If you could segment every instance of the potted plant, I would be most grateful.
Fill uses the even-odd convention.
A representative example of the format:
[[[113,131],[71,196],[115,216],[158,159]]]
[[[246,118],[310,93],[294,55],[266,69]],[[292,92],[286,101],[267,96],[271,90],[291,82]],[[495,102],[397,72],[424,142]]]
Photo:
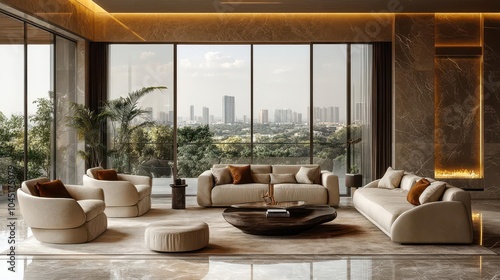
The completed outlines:
[[[84,106],[83,104],[74,103],[70,103],[70,107],[71,113],[68,117],[68,125],[76,130],[79,140],[84,140],[84,150],[79,150],[78,153],[86,162],[87,166],[91,167],[102,166],[102,164],[106,158],[106,147],[102,142],[102,137],[104,132],[102,129],[106,123],[109,116],[108,112],[101,110],[101,112],[97,113]]]
[[[355,189],[362,186],[362,174],[359,173],[359,169],[355,163],[354,165],[355,159],[355,153],[354,147],[352,151],[352,156],[349,163],[348,172],[346,175],[345,183],[346,187],[352,188],[352,193],[353,193]],[[362,139],[360,138],[356,138],[358,139],[348,139],[347,144],[347,151],[349,152],[351,147],[358,143],[360,143]]]

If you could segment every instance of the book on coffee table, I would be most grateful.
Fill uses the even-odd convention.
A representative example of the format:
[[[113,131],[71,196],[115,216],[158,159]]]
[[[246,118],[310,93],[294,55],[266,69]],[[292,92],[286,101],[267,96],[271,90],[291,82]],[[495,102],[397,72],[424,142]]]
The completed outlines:
[[[266,217],[290,217],[290,213],[288,210],[284,209],[267,209],[266,213]]]

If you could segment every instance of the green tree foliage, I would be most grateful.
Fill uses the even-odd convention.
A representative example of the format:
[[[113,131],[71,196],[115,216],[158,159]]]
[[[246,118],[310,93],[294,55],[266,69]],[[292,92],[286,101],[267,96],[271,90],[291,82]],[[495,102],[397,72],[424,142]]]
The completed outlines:
[[[71,114],[67,119],[67,124],[76,130],[79,140],[83,140],[85,144],[85,150],[78,151],[79,155],[85,160],[87,165],[91,167],[102,166],[103,161],[106,159],[106,147],[102,142],[104,132],[102,130],[109,116],[108,111],[102,111],[98,113],[93,112],[82,104],[70,103]]]
[[[9,118],[5,116],[1,111],[0,114],[0,182],[5,185],[9,180],[9,165],[14,167],[15,178],[18,183],[24,180],[24,131],[23,116],[19,115],[13,115]]]
[[[160,85],[160,87],[146,87],[128,94],[126,97],[122,97],[109,101],[106,105],[106,110],[109,115],[112,122],[115,133],[113,139],[113,147],[110,151],[113,161],[113,167],[119,172],[132,172],[132,167],[130,161],[130,157],[132,154],[131,137],[134,130],[153,125],[153,121],[147,119],[141,122],[136,119],[142,117],[142,118],[150,112],[138,106],[139,100],[144,96],[156,90],[162,90],[167,88]]]
[[[195,127],[187,126],[177,129],[178,141],[178,176],[190,178],[195,178],[203,172],[211,167],[214,162],[219,162],[220,156],[220,152],[216,145],[213,144],[213,135],[210,131],[208,124],[204,126],[197,126]]]
[[[28,134],[28,178],[34,178],[42,176],[50,176],[51,158],[51,135],[53,120],[53,106],[52,98],[39,98],[32,102],[38,106],[35,114],[29,116],[29,121],[33,124]]]

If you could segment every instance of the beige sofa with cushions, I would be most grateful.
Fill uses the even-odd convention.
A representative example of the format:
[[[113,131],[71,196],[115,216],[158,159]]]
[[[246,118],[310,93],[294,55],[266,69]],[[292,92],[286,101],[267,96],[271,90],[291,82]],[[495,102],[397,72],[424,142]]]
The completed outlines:
[[[148,176],[144,176],[124,174],[118,174],[118,181],[97,180],[96,172],[104,169],[101,167],[95,167],[87,170],[87,174],[83,175],[83,186],[88,187],[100,188],[104,191],[104,195],[106,207],[105,211],[108,217],[133,217],[142,216],[151,209],[151,199],[152,181]]]
[[[68,185],[64,186],[73,198],[58,198],[40,197],[34,187],[37,182],[44,183],[50,180],[46,178],[39,178],[23,182],[21,188],[17,190],[17,196],[22,216],[25,222],[32,230],[34,237],[39,241],[49,243],[81,243],[91,241],[103,233],[107,228],[107,217],[104,211],[105,207],[103,190],[97,189],[90,189],[82,186]]]
[[[405,173],[393,188],[385,188],[379,187],[380,180],[376,180],[355,191],[353,195],[353,203],[355,208],[369,220],[378,227],[395,242],[408,244],[423,243],[471,243],[473,239],[473,234],[471,212],[471,201],[469,193],[461,189],[445,184],[436,193],[426,195],[427,201],[422,201],[425,194],[420,195],[420,205],[414,205],[408,202],[407,197],[411,189],[422,177]],[[441,184],[432,179],[426,178],[437,186]]]
[[[310,204],[319,205],[323,205],[338,206],[339,200],[339,188],[338,177],[330,172],[326,171],[321,171],[319,165],[260,165],[256,164],[250,165],[252,176],[254,182],[245,184],[235,184],[231,183],[221,184],[217,184],[213,174],[212,170],[217,169],[227,168],[228,164],[215,164],[211,170],[204,171],[198,178],[197,202],[201,206],[208,207],[212,206],[225,207],[235,204],[248,202],[263,201],[263,196],[268,190],[272,174],[292,174],[295,176],[302,166],[317,169],[312,179],[312,183],[278,183],[274,184],[274,196],[277,201],[296,201],[300,200]]]

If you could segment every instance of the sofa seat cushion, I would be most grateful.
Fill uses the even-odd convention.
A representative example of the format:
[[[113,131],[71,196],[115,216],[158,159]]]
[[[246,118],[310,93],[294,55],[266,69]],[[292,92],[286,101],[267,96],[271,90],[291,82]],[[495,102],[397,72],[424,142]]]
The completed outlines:
[[[276,201],[304,201],[309,204],[319,205],[328,203],[328,195],[327,190],[324,186],[316,184],[275,184],[274,187],[274,194]]]
[[[400,189],[366,188],[360,188],[355,191],[353,201],[354,206],[361,212],[377,223],[390,236],[392,223],[403,213],[415,207],[415,206],[407,202],[407,192]]]
[[[82,208],[86,216],[86,220],[87,222],[92,220],[99,215],[104,212],[105,208],[105,202],[101,200],[87,199],[85,200],[80,200],[76,202],[82,207]]]
[[[215,186],[212,190],[211,197],[213,206],[225,206],[240,203],[260,201],[263,201],[263,196],[268,190],[268,184],[252,183],[249,184],[241,184],[237,185],[229,184]]]
[[[138,192],[139,200],[143,199],[145,197],[150,195],[151,193],[151,187],[148,185],[137,185],[135,186]]]

